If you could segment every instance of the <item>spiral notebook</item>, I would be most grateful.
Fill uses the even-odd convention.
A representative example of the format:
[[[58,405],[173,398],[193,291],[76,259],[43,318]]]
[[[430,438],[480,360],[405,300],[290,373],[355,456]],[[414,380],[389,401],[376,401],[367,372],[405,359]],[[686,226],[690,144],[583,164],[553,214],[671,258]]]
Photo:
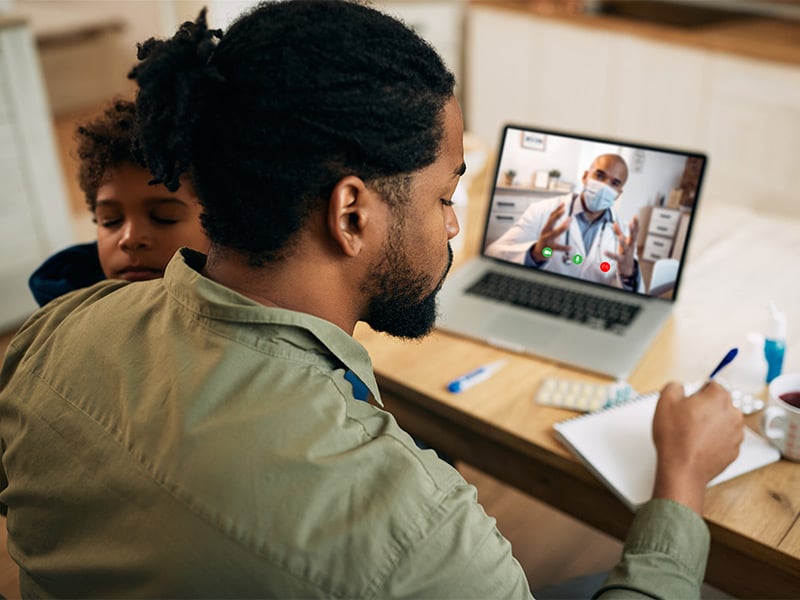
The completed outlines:
[[[621,501],[634,511],[651,498],[655,474],[656,452],[651,433],[651,425],[659,394],[655,392],[622,405],[559,422],[554,425],[557,438],[575,454],[595,476],[599,478]],[[712,486],[779,460],[780,453],[763,438],[745,426],[745,435],[738,458],[708,484]]]

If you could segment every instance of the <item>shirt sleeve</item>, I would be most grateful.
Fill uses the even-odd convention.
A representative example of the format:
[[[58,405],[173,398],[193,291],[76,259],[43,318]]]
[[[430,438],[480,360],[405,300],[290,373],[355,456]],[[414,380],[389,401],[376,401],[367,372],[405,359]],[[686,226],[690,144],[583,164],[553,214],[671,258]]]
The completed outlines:
[[[535,260],[532,256],[531,252],[535,244],[531,244],[526,253],[525,254],[523,262],[524,266],[534,268],[540,268],[547,264],[548,260],[547,259],[543,261],[539,262]]]
[[[495,520],[487,516],[476,500],[472,486],[460,486],[450,493],[426,522],[426,530],[405,554],[387,580],[381,596],[399,598],[533,598],[522,567],[512,556],[510,543],[496,529]],[[593,597],[605,600],[619,598],[699,598],[705,571],[710,541],[710,536],[703,520],[689,508],[669,500],[655,499],[640,508],[633,522],[624,546],[622,558]]]
[[[675,598],[688,599],[700,597],[700,587],[703,582],[710,543],[710,535],[702,518],[686,506],[666,499],[654,499],[640,508],[632,524],[624,545],[622,559],[612,570],[604,583],[592,598],[612,599],[617,598]]]
[[[629,291],[638,291],[639,289],[640,272],[638,263],[638,259],[634,259],[634,273],[629,277],[625,277],[620,274],[620,283],[622,288]]]

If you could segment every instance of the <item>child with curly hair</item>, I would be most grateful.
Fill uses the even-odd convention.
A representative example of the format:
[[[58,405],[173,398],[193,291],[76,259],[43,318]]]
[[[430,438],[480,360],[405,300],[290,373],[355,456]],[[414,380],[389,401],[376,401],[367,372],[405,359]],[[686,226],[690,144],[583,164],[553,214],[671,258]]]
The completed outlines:
[[[179,248],[185,246],[204,252],[209,249],[209,241],[200,222],[201,208],[190,181],[186,180],[177,191],[171,192],[162,184],[151,185],[152,176],[136,146],[134,133],[135,103],[118,99],[111,102],[99,117],[77,128],[79,167],[79,183],[97,227],[97,241],[69,247],[48,258],[29,278],[29,287],[40,306],[64,294],[93,284],[105,279],[120,279],[138,281],[161,277],[168,262]]]

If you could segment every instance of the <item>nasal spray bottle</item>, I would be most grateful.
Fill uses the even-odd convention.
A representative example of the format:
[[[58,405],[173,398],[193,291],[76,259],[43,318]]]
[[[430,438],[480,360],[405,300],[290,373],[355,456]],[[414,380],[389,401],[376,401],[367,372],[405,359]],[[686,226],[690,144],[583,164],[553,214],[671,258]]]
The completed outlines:
[[[770,315],[770,328],[765,338],[764,347],[764,353],[768,366],[768,370],[766,376],[766,382],[768,383],[781,374],[784,358],[786,334],[786,328],[787,324],[785,315],[779,311],[772,301],[769,305]]]

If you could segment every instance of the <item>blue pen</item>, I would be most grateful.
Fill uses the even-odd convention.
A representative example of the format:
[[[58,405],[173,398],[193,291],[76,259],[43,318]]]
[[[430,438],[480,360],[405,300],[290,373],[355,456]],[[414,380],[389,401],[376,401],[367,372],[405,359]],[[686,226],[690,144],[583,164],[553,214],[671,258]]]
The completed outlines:
[[[735,358],[738,353],[738,348],[735,347],[730,350],[711,373],[708,378],[708,381],[710,381],[726,366]]]
[[[447,390],[453,393],[458,393],[488,379],[501,368],[506,362],[506,360],[499,360],[487,364],[467,373],[448,383]]]

